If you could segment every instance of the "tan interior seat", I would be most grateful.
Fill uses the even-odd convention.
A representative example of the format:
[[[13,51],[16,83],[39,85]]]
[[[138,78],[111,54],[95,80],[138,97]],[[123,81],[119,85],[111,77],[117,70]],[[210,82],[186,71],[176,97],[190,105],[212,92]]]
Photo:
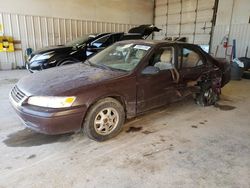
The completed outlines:
[[[137,50],[136,54],[135,55],[137,59],[142,59],[143,55],[144,57],[145,51],[143,50]]]
[[[157,63],[156,62],[155,67],[157,67],[161,70],[168,70],[170,71],[174,82],[178,83],[179,81],[179,73],[172,62],[173,58],[172,51],[168,50],[165,50],[161,55],[160,60],[161,61]]]
[[[164,50],[162,54],[161,53],[160,61],[163,62],[170,62],[171,64],[172,58],[172,51],[170,50]]]
[[[194,52],[193,52],[189,53],[189,54],[185,63],[183,63],[184,67],[193,67],[197,66],[197,65],[200,60],[200,58],[198,54]]]
[[[168,50],[167,50],[163,51],[163,52],[160,57],[160,62],[157,62],[154,66],[159,68],[160,70],[164,70],[173,69],[172,60],[172,51]]]
[[[137,50],[133,58],[131,56],[131,60],[130,63],[135,64],[139,63],[139,62],[143,57],[145,55],[146,51],[142,50]]]

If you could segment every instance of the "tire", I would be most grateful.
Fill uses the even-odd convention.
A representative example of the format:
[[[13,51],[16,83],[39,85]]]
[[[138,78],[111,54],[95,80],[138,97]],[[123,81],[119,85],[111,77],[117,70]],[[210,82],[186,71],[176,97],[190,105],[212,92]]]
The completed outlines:
[[[69,59],[65,59],[67,60],[63,60],[59,62],[57,66],[60,66],[72,64],[77,62],[77,60]]]
[[[250,79],[250,71],[245,71],[243,74],[242,78],[246,79]]]
[[[91,139],[101,142],[112,138],[118,135],[121,130],[125,120],[125,114],[124,109],[120,102],[112,98],[106,98],[99,101],[92,106],[87,113],[86,117],[83,124],[83,130],[86,135]]]
[[[240,61],[244,63],[244,70],[246,70],[250,69],[250,58],[245,57],[241,57],[237,59],[241,60]]]
[[[201,86],[201,88],[200,93],[197,93],[195,99],[197,104],[203,106],[207,106],[214,105],[219,99],[219,95],[211,86],[211,84],[207,83],[203,83]]]

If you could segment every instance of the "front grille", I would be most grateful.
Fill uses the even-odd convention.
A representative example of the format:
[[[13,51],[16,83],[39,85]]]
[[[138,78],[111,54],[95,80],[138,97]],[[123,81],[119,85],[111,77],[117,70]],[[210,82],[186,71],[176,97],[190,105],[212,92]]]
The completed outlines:
[[[18,103],[24,99],[25,95],[16,85],[11,91],[11,95],[14,101]]]

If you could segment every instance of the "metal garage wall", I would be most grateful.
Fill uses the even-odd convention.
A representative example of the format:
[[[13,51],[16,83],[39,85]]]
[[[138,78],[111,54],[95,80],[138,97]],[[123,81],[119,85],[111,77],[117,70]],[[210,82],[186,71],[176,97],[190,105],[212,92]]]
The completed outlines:
[[[15,41],[20,41],[20,44],[15,45],[16,48],[21,50],[17,50],[14,52],[0,52],[0,69],[9,69],[23,66],[24,60],[24,53],[27,48],[31,48],[35,50],[46,46],[59,45],[76,38],[85,34],[93,33],[106,32],[112,32],[127,31],[136,25],[121,23],[100,22],[88,20],[67,19],[51,17],[34,16],[5,13],[0,13],[0,24],[3,25],[4,35],[7,36],[13,36]]]
[[[212,53],[218,57],[226,57],[230,59],[232,48],[230,46],[227,50],[223,47],[223,43],[228,36],[228,40],[229,38],[228,45],[231,46],[233,43],[233,39],[237,40],[236,41],[236,56],[239,57],[245,56],[248,47],[249,48],[247,56],[250,57],[250,22],[249,18],[250,8],[250,0],[220,0],[219,2],[217,16],[216,24],[214,28],[213,38],[212,43]]]
[[[154,39],[162,39],[166,37],[187,37],[189,42],[199,44],[209,44],[211,36],[213,16],[214,12],[215,0],[155,0],[155,13],[154,22],[157,27],[162,28],[162,30],[159,34],[155,34]]]
[[[233,24],[231,27],[230,31],[229,40],[229,45],[232,45],[234,38],[236,41],[236,56],[239,57],[245,56],[246,51],[247,47],[249,48],[247,56],[250,57],[250,24]],[[227,49],[223,48],[222,41],[226,34],[228,33],[229,27],[228,25],[216,25],[214,29],[213,39],[212,48],[211,52],[218,57],[226,57],[230,59],[232,47],[228,48],[227,53],[226,55],[226,50]],[[217,48],[217,52],[216,54],[216,50]]]

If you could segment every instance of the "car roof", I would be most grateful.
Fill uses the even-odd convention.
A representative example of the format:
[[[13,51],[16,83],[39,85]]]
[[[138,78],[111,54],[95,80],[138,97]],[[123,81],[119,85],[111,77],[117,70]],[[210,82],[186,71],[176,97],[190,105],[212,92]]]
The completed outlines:
[[[173,44],[181,45],[190,46],[197,46],[197,45],[189,43],[184,42],[172,41],[156,40],[128,40],[124,41],[117,42],[119,43],[128,43],[143,44],[154,46],[155,45]]]
[[[110,34],[112,33],[91,33],[87,35],[92,38],[94,38],[99,37]]]

